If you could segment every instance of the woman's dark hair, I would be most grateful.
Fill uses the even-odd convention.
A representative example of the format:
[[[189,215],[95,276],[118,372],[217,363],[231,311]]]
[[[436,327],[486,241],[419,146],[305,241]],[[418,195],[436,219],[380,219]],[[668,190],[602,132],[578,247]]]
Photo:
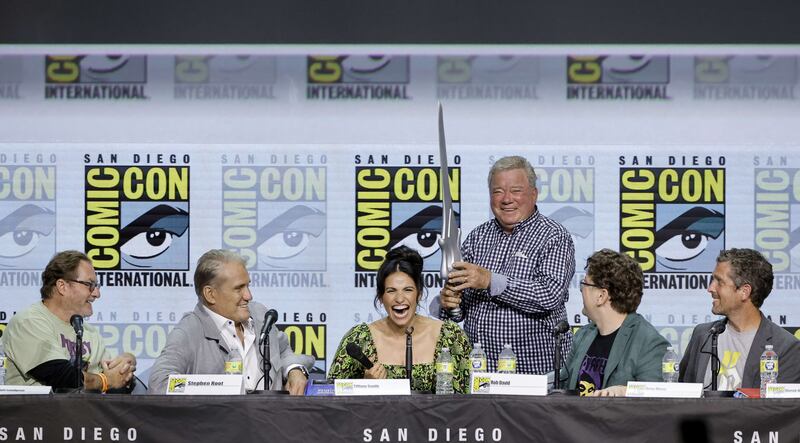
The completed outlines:
[[[386,255],[384,261],[377,272],[376,293],[374,300],[374,306],[377,308],[385,291],[385,281],[388,276],[395,272],[402,272],[408,275],[414,282],[418,291],[417,302],[421,297],[424,288],[422,274],[423,260],[419,253],[415,250],[405,246],[400,246],[389,251]]]

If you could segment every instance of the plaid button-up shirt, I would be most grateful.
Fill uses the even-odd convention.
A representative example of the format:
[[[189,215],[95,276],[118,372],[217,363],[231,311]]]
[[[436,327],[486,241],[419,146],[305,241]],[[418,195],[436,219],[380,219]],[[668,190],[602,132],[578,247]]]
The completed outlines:
[[[554,346],[553,329],[558,322],[566,319],[565,303],[568,299],[568,288],[575,271],[574,244],[569,232],[562,226],[543,215],[537,209],[532,216],[516,225],[510,234],[506,233],[495,219],[485,222],[470,233],[462,245],[463,260],[483,267],[493,272],[489,290],[468,289],[463,291],[461,307],[465,318],[464,329],[472,343],[480,342],[486,353],[489,371],[496,371],[497,359],[505,343],[510,343],[517,357],[517,373],[543,374],[553,370]],[[573,338],[568,332],[562,341],[562,357],[568,355]],[[447,315],[443,308],[442,315]]]

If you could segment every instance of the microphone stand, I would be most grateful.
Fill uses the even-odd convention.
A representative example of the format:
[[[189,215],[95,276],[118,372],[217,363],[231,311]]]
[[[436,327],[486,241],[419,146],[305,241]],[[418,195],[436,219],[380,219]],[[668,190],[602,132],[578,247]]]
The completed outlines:
[[[720,369],[720,362],[718,356],[718,333],[716,330],[712,331],[711,340],[711,391],[718,391],[718,376]]]
[[[82,327],[76,331],[76,348],[75,355],[76,359],[75,362],[77,383],[76,388],[79,392],[83,385],[82,362],[83,351],[82,346],[82,339],[83,331]]]
[[[553,333],[555,342],[553,368],[554,366],[553,389],[548,392],[548,395],[579,395],[575,390],[564,389],[561,384],[560,374],[562,363],[562,351],[561,347],[563,338],[563,334],[569,330],[569,325],[566,321],[562,321],[554,328]]]
[[[558,392],[562,391],[561,386],[560,376],[561,364],[561,352],[562,334],[558,332],[555,333],[554,366],[554,373],[553,392]]]
[[[271,370],[271,358],[270,343],[269,334],[266,334],[264,338],[261,343],[262,347],[262,352],[263,358],[262,363],[262,367],[264,378],[264,390],[269,392],[270,388],[271,380],[269,374]]]

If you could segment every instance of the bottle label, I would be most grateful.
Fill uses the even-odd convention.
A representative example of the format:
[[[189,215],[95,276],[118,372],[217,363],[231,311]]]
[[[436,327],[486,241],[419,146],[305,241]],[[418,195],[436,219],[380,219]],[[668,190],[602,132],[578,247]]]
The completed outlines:
[[[778,372],[778,362],[774,360],[762,360],[760,363],[760,372],[764,373],[767,372]]]
[[[239,374],[243,373],[243,361],[227,361],[225,364],[225,373],[230,374]]]
[[[663,362],[662,365],[662,373],[669,374],[675,373],[679,370],[677,362]]]
[[[472,358],[471,361],[471,366],[473,370],[473,371],[480,372],[485,372],[487,368],[487,362],[485,358]]]
[[[439,373],[448,373],[452,374],[453,372],[453,364],[450,362],[437,362],[436,365],[436,372]]]
[[[516,360],[512,359],[498,359],[498,371],[503,372],[516,372]]]

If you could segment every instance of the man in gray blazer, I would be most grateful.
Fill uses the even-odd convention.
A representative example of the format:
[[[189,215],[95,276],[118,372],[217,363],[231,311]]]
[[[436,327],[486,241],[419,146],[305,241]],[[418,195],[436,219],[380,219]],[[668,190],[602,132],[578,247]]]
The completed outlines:
[[[253,301],[249,286],[250,280],[244,259],[236,253],[225,250],[209,250],[198,261],[194,276],[194,286],[199,300],[193,311],[185,315],[169,335],[165,346],[152,368],[149,380],[148,394],[165,394],[170,374],[222,374],[231,353],[239,352],[243,365],[244,386],[247,390],[264,389],[262,358],[259,351],[258,336],[264,323],[266,306]],[[313,357],[293,354],[285,333],[272,327],[269,336],[271,369],[269,375],[271,390],[287,389],[293,395],[303,395],[308,375],[307,369],[313,364]]]
[[[721,364],[718,379],[718,390],[735,390],[739,388],[760,388],[760,357],[766,345],[771,343],[779,358],[779,368],[778,381],[784,383],[800,383],[800,342],[791,334],[765,317],[760,308],[772,289],[774,277],[771,265],[761,253],[751,249],[734,249],[720,251],[708,290],[712,297],[712,313],[726,317],[728,327],[719,337],[718,353]],[[699,325],[695,328],[680,365],[680,382],[702,382],[707,390],[711,383],[710,357],[711,349],[709,334],[713,322]]]

